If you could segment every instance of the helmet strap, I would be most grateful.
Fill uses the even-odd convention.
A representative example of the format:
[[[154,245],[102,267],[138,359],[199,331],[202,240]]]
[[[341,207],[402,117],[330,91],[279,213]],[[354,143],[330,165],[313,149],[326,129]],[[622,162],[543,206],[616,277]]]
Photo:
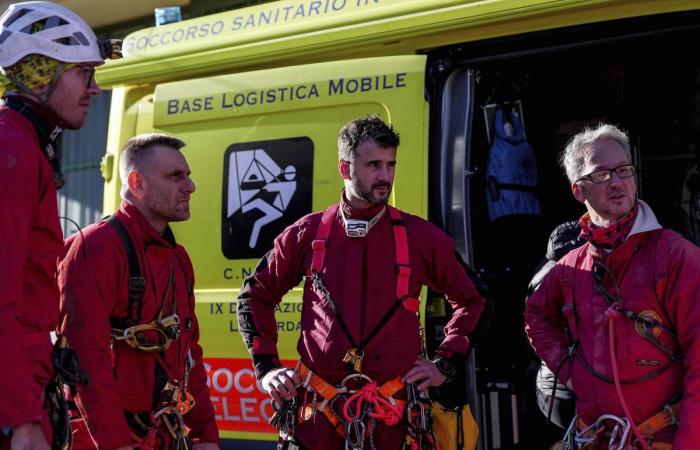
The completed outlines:
[[[42,94],[38,94],[38,97],[43,104],[48,104],[49,99],[52,93],[53,93],[60,78],[65,72],[65,63],[59,63],[56,68],[52,77],[48,85],[48,89],[44,92]]]

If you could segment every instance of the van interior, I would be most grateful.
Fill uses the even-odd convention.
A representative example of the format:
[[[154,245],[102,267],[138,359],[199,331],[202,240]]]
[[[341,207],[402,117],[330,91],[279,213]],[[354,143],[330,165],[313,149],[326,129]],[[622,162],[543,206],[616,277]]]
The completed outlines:
[[[662,226],[673,229],[697,244],[700,240],[700,60],[695,49],[700,39],[700,16],[696,12],[609,22],[428,50],[428,94],[432,107],[431,118],[430,207],[430,219],[448,231],[455,239],[462,257],[478,272],[489,289],[495,312],[492,325],[479,340],[472,363],[476,381],[476,392],[467,393],[482,425],[480,441],[481,449],[524,449],[549,448],[565,431],[546,422],[534,399],[534,378],[539,362],[527,343],[524,331],[523,314],[527,285],[539,262],[544,258],[549,235],[556,225],[579,218],[586,209],[574,199],[557,158],[570,138],[585,126],[607,121],[629,132],[633,160],[638,170],[638,195],[650,205]],[[526,138],[535,153],[541,214],[512,214],[490,220],[487,205],[488,188],[485,174],[490,153],[493,109],[515,110],[523,122]],[[428,338],[439,336],[444,320],[428,314]]]

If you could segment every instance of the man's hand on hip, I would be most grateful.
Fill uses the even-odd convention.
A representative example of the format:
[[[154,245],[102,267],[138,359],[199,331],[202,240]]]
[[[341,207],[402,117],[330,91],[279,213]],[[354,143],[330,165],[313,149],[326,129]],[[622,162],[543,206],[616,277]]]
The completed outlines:
[[[402,381],[408,384],[420,382],[421,383],[417,386],[419,390],[423,390],[429,387],[437,387],[444,383],[447,377],[440,372],[433,362],[423,359],[418,359],[402,378]]]
[[[33,423],[27,423],[13,427],[12,431],[11,446],[11,450],[50,450],[50,446],[47,442],[42,430],[40,424],[32,422]]]
[[[261,381],[262,388],[271,396],[278,405],[284,400],[290,400],[295,397],[297,393],[296,389],[302,382],[298,374],[292,369],[285,367],[281,367],[270,371],[264,375]]]

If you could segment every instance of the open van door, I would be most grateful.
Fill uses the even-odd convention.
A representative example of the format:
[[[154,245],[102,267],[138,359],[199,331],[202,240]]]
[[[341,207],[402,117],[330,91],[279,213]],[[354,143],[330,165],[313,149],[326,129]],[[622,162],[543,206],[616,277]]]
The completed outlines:
[[[354,118],[376,112],[394,126],[401,135],[397,172],[391,202],[413,214],[427,217],[427,103],[424,97],[424,77],[426,58],[422,56],[398,56],[305,65],[174,82],[156,86],[153,98],[153,129],[172,134],[188,144],[183,150],[191,169],[196,188],[191,201],[191,220],[174,226],[178,241],[188,249],[196,271],[197,309],[212,397],[222,437],[240,439],[273,439],[273,429],[266,423],[272,412],[271,402],[256,384],[249,355],[238,333],[236,298],[244,278],[253,273],[255,264],[272,246],[273,240],[284,228],[310,212],[321,210],[339,200],[342,184],[337,169],[337,135],[342,125]],[[280,357],[291,365],[295,363],[302,290],[294,289],[277,309]]]

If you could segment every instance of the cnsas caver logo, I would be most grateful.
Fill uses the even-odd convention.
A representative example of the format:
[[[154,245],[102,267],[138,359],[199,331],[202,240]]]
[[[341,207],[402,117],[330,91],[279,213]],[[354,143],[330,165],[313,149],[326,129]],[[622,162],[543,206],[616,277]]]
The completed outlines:
[[[307,136],[284,139],[234,144],[229,146],[225,153],[222,216],[222,252],[229,259],[259,258],[271,249],[273,240],[283,229],[311,211],[314,143]]]

